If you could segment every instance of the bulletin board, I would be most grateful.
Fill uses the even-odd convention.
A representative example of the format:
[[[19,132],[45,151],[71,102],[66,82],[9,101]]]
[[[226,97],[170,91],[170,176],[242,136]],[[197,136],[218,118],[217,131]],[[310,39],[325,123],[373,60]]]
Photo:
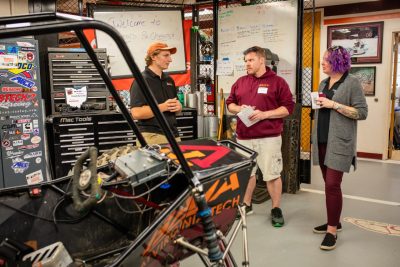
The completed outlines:
[[[142,72],[145,67],[145,59],[147,48],[151,42],[160,41],[167,43],[170,46],[177,47],[177,52],[172,57],[172,61],[167,71],[169,73],[182,73],[186,71],[185,50],[183,32],[183,13],[182,9],[172,8],[164,8],[160,9],[154,8],[110,7],[99,6],[93,9],[93,13],[94,19],[105,22],[117,29],[127,43],[137,65]],[[110,36],[96,29],[97,48],[107,48],[107,54],[110,59],[111,74],[114,78],[133,77],[119,49]]]
[[[254,5],[222,8],[219,12],[218,23],[218,60],[217,65],[218,85],[218,89],[223,88],[224,93],[229,93],[234,82],[240,77],[246,74],[244,63],[243,51],[252,46],[258,46],[269,49],[279,56],[279,62],[277,74],[286,80],[290,87],[292,94],[295,95],[296,87],[296,63],[297,41],[297,29],[298,11],[297,0],[288,0]],[[225,70],[218,76],[218,65]]]

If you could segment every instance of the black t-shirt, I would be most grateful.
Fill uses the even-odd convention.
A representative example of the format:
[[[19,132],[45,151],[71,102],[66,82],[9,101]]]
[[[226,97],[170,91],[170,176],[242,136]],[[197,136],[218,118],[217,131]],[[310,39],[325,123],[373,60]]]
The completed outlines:
[[[176,98],[177,96],[177,90],[174,82],[172,78],[167,74],[163,73],[161,78],[147,67],[142,73],[142,74],[149,87],[155,98],[158,104],[162,103],[169,99]],[[139,120],[138,125],[141,131],[155,133],[164,134],[155,117],[143,120]],[[140,107],[148,104],[137,83],[134,81],[131,88],[131,107]],[[175,137],[179,136],[177,128],[176,114],[172,112],[167,111],[163,113],[165,117],[175,136]]]
[[[317,130],[318,136],[318,143],[327,143],[328,139],[329,131],[330,115],[331,109],[327,108],[322,108],[319,110],[318,117],[318,126]],[[330,78],[327,80],[324,88],[322,92],[323,93],[325,94],[328,99],[332,100],[333,97],[336,91],[340,85],[345,79],[348,75],[348,72],[345,72],[339,80],[329,89]]]

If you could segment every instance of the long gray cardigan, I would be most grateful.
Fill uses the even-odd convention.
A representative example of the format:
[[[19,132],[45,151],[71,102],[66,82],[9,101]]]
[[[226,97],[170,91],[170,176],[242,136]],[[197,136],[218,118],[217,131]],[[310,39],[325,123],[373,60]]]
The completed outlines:
[[[351,119],[332,109],[330,113],[330,119],[327,146],[324,165],[332,169],[344,172],[349,172],[352,164],[354,165],[354,171],[356,168],[356,161],[357,127],[357,120]],[[356,108],[359,113],[359,120],[364,120],[367,118],[368,108],[364,94],[360,83],[355,76],[349,74],[339,86],[334,94],[332,100],[340,104]],[[315,111],[315,119],[312,134],[312,147],[313,165],[319,165],[318,150],[317,132],[318,122],[318,110]],[[320,83],[318,91],[322,92],[328,81],[328,77]]]

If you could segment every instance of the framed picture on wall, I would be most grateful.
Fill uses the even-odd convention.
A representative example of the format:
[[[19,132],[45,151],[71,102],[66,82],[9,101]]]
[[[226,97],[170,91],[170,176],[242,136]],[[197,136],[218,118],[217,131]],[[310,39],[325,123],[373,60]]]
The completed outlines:
[[[378,63],[382,63],[382,49],[383,27],[383,21],[380,22],[375,22],[355,24],[328,26],[327,33],[328,42],[327,40],[328,47],[335,46],[342,46],[348,50],[352,56],[352,64]]]
[[[375,87],[376,67],[374,66],[369,66],[367,67],[352,67],[349,72],[357,77],[358,79],[361,83],[365,96],[375,96]]]

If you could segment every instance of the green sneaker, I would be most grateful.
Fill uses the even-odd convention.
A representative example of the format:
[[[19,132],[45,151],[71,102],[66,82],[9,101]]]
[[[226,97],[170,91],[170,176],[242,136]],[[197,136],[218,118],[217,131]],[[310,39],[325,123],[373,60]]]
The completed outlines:
[[[280,208],[276,207],[271,210],[271,221],[273,226],[276,227],[282,227],[284,224],[284,219],[282,214],[282,210]]]

